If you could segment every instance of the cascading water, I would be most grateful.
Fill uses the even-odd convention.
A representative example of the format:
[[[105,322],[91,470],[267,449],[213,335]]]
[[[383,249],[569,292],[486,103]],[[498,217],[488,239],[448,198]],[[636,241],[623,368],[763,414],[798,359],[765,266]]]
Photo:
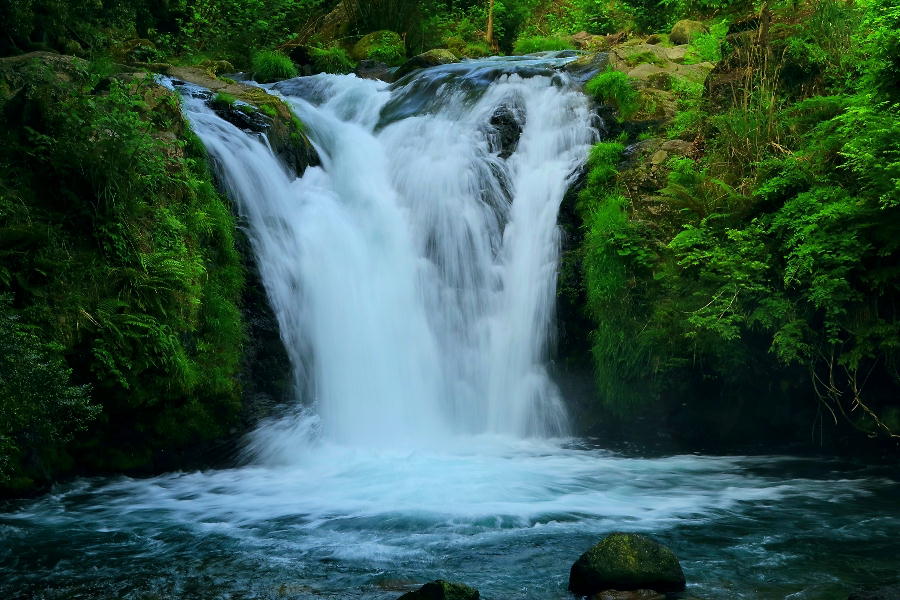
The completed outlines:
[[[264,281],[297,373],[298,396],[310,407],[259,427],[250,440],[247,464],[240,467],[146,478],[98,478],[73,481],[38,499],[13,502],[0,511],[0,597],[49,600],[254,598],[395,600],[401,593],[435,577],[463,581],[480,589],[483,598],[565,599],[568,568],[580,553],[611,530],[647,531],[673,547],[684,565],[691,594],[714,600],[846,599],[851,582],[886,582],[895,577],[900,487],[892,470],[788,457],[624,456],[556,436],[566,431],[564,410],[544,367],[552,317],[558,238],[555,222],[559,202],[592,137],[587,103],[553,67],[557,58],[479,60],[427,70],[394,87],[344,76],[303,78],[275,85],[308,127],[324,163],[296,178],[279,164],[260,137],[237,130],[189,96],[184,108],[246,219]]]
[[[197,100],[187,103],[187,115],[219,166],[219,173],[246,216],[262,273],[290,353],[301,375],[304,397],[313,399],[325,440],[363,446],[417,446],[446,443],[461,434],[560,435],[566,431],[565,409],[544,368],[552,317],[559,240],[556,223],[558,207],[593,138],[588,102],[563,75],[521,75],[446,67],[398,88],[353,77],[323,76],[276,85],[306,125],[324,163],[295,180],[286,173],[263,141],[222,120]],[[285,446],[284,432],[304,429],[281,423],[256,433],[254,447],[262,453]],[[499,130],[490,121],[498,114],[519,134],[515,150],[500,159]]]

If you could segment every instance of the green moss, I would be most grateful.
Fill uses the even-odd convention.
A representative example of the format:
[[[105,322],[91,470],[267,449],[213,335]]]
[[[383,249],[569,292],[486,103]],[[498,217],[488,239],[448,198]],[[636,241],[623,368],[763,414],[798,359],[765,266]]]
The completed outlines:
[[[211,105],[225,108],[233,106],[237,100],[234,96],[223,92],[220,92],[215,95],[211,102]]]
[[[260,105],[259,110],[271,118],[276,118],[278,114],[273,106],[265,104],[261,106]]]
[[[570,572],[569,590],[580,596],[591,595],[606,589],[628,590],[651,589],[662,592],[678,592],[685,589],[685,578],[677,558],[668,548],[643,535],[624,533],[613,533],[591,548],[576,561]]]
[[[668,64],[666,60],[660,57],[653,52],[645,51],[627,55],[626,60],[630,66],[634,66],[645,63],[654,65],[664,67]]]
[[[406,55],[406,48],[402,37],[397,32],[383,30],[370,33],[361,38],[354,46],[351,55],[354,60],[371,60],[385,63],[391,66],[396,66],[404,62]]]

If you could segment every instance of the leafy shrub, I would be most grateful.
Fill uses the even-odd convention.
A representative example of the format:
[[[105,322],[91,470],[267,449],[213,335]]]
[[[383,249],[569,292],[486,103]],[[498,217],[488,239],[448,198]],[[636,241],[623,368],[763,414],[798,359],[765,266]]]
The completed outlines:
[[[708,33],[701,32],[696,34],[692,39],[685,57],[685,63],[690,64],[702,62],[718,62],[722,57],[722,47],[729,28],[727,20],[722,20],[711,25]]]
[[[610,69],[593,77],[585,86],[586,92],[600,102],[614,107],[618,113],[620,119],[625,120],[631,117],[639,108],[639,95],[626,74],[615,70]]]
[[[529,54],[538,52],[567,50],[575,48],[571,42],[560,37],[550,36],[528,36],[517,39],[515,43],[514,50],[515,54]]]
[[[58,467],[65,444],[70,441],[75,433],[84,429],[100,413],[100,407],[91,403],[90,386],[71,384],[72,371],[59,354],[59,346],[43,343],[31,328],[26,327],[11,308],[8,296],[0,296],[0,490],[26,488],[36,479],[44,479],[47,473]]]
[[[253,55],[252,62],[252,69],[254,78],[261,83],[265,83],[292,78],[298,75],[297,68],[287,56],[279,52],[271,51],[259,51]]]
[[[62,79],[39,58],[21,65],[29,80],[21,98],[22,112],[10,113],[19,125],[0,131],[0,160],[6,167],[0,175],[0,190],[14,190],[10,207],[5,194],[0,194],[0,252],[5,253],[0,273],[0,292],[15,292],[17,314],[45,339],[57,344],[56,354],[70,359],[77,381],[91,384],[94,402],[103,406],[103,417],[75,441],[80,465],[107,469],[146,467],[158,450],[179,453],[184,447],[222,436],[234,422],[239,406],[238,374],[244,325],[237,304],[243,283],[241,262],[234,246],[235,223],[227,202],[215,191],[200,141],[187,132],[175,94],[166,94],[150,79],[133,81],[101,80],[78,62],[71,62],[70,78]],[[29,443],[21,447],[28,454],[40,450]],[[162,142],[158,132],[173,134]],[[47,477],[60,470],[48,467]],[[60,411],[60,424],[68,418]]]
[[[404,41],[400,35],[392,31],[376,31],[363,36],[354,46],[351,53],[351,57],[357,60],[372,60],[385,63],[394,66],[401,64],[406,59],[406,50]]]

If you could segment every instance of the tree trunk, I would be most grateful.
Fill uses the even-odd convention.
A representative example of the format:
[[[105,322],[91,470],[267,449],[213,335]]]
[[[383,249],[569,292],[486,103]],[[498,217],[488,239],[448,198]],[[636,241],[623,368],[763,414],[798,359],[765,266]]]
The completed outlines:
[[[487,21],[486,32],[486,42],[492,47],[494,46],[493,31],[494,0],[489,0]]]

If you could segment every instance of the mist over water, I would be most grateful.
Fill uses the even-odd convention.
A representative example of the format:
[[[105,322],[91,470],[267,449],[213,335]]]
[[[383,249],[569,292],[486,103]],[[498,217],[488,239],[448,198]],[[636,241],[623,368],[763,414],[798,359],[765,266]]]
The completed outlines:
[[[556,217],[562,197],[596,137],[587,101],[563,74],[553,71],[563,58],[478,60],[429,70],[393,85],[327,74],[274,85],[304,123],[323,161],[298,178],[283,167],[260,136],[238,130],[188,94],[183,108],[247,224],[261,273],[295,371],[296,408],[262,425],[248,438],[241,467],[147,478],[98,478],[70,483],[37,500],[16,502],[0,513],[0,596],[14,598],[344,598],[352,596],[389,600],[430,579],[443,578],[473,584],[485,598],[564,599],[569,565],[589,546],[613,530],[649,532],[671,546],[683,561],[691,592],[708,599],[846,598],[847,581],[885,581],[896,571],[899,484],[886,470],[787,457],[625,457],[572,438],[562,399],[545,371],[552,331],[559,239]]]

